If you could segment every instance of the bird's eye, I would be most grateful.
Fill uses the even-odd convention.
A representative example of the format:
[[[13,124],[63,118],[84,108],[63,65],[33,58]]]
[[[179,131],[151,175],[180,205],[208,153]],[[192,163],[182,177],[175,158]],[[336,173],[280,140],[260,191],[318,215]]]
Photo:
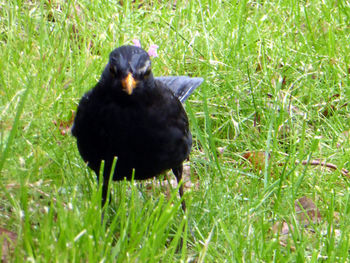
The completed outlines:
[[[111,64],[109,67],[110,73],[115,76],[117,75],[118,71],[117,67],[115,65]]]
[[[151,66],[149,66],[146,70],[144,74],[145,77],[148,77],[150,75],[151,71]]]
[[[145,77],[146,78],[150,75],[151,71],[151,62],[150,60],[146,60],[143,64],[141,64],[142,66],[138,68],[137,72],[138,72],[141,77]]]

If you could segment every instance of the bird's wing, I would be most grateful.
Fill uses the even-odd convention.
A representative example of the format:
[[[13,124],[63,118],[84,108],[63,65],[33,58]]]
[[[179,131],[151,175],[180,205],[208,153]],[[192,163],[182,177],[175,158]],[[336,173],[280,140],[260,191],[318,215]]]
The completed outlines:
[[[155,77],[155,81],[159,81],[160,82],[172,91],[177,98],[183,103],[194,90],[203,82],[203,78],[196,77],[178,76],[167,76],[165,77]]]

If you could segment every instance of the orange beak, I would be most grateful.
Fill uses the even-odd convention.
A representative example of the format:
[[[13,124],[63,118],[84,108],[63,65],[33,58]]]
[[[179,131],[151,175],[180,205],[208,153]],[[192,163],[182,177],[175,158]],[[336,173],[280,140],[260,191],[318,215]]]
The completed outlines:
[[[123,90],[129,95],[131,95],[133,91],[133,90],[136,86],[137,83],[134,78],[133,78],[131,73],[129,73],[126,78],[125,77],[122,81]]]

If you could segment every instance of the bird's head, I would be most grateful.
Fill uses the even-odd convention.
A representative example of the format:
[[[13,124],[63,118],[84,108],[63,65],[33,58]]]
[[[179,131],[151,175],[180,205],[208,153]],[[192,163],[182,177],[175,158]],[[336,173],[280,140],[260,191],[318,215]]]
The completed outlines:
[[[135,91],[133,90],[141,89],[146,86],[145,83],[147,83],[154,78],[151,71],[151,61],[149,57],[148,53],[141,48],[134,46],[122,46],[118,48],[111,52],[108,64],[105,71],[108,71],[108,73],[113,80],[113,84],[114,83],[118,84],[114,86],[121,88],[126,94],[130,95]]]

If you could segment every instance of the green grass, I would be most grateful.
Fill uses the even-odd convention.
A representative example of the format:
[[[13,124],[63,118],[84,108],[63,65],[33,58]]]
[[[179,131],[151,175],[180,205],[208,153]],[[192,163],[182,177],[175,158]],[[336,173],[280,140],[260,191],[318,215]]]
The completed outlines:
[[[350,169],[349,131],[350,69],[350,4],[346,1],[292,1],[173,1],[176,5],[166,1],[123,1],[123,6],[115,1],[1,1],[0,7],[0,227],[19,234],[14,250],[8,257],[10,261],[65,262],[290,262],[348,262],[350,247],[350,207],[349,180],[339,172],[341,168]],[[58,127],[69,122],[81,96],[96,83],[108,59],[109,52],[118,46],[131,43],[134,38],[140,39],[144,48],[157,43],[159,57],[153,59],[154,75],[178,75],[201,76],[206,80],[186,103],[194,140],[190,163],[192,182],[198,185],[185,193],[189,213],[183,216],[176,188],[168,195],[154,183],[151,189],[128,182],[112,183],[113,199],[101,225],[100,190],[92,172],[87,169],[77,150],[74,138]],[[302,196],[310,197],[321,212],[321,222],[306,229],[299,221],[293,203]],[[242,157],[246,152],[266,152],[259,163],[262,167],[260,172]],[[320,166],[302,165],[297,162],[319,159],[336,165],[339,170],[331,170]],[[286,236],[272,231],[273,224],[284,221],[294,228]],[[180,248],[181,236],[186,245]],[[193,236],[189,233],[188,226],[192,228]],[[224,146],[223,154],[217,150]]]

